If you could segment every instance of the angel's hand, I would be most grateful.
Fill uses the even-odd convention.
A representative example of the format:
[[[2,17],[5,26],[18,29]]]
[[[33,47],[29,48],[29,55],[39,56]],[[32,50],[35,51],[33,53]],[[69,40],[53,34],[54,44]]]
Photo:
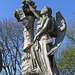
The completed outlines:
[[[51,56],[56,52],[54,51],[49,51],[47,54],[47,55]]]
[[[52,55],[56,52],[54,51],[49,54]]]
[[[52,56],[55,52],[57,50],[53,49],[54,47],[54,46],[53,44],[51,49],[47,54],[47,55]]]
[[[34,43],[36,40],[37,36],[34,37]]]
[[[34,43],[37,39],[38,40],[39,37],[35,36],[34,39]]]

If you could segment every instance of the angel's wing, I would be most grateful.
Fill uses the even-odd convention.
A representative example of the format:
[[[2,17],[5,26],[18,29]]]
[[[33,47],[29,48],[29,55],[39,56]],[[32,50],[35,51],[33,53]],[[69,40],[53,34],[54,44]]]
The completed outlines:
[[[65,20],[59,11],[57,11],[56,14],[56,21],[55,26],[57,35],[54,46],[48,53],[48,55],[53,55],[58,48],[61,44],[64,38],[66,31],[66,24]]]

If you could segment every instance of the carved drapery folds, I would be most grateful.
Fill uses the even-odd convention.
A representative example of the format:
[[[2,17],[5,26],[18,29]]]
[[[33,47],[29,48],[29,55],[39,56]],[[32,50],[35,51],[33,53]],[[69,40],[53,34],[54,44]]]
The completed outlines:
[[[52,15],[52,9],[46,6],[40,11],[36,10],[36,7],[35,2],[34,2],[30,0],[23,0],[22,3],[23,3],[22,8],[18,9],[17,8],[14,12],[15,18],[16,16],[17,21],[22,22],[24,26],[24,32],[23,30],[24,38],[24,43],[22,47],[23,53],[22,59],[21,70],[22,75],[59,75],[59,74],[56,64],[54,56],[54,54],[59,46],[60,46],[62,42],[65,35],[66,29],[66,25],[65,21],[63,17],[59,11],[56,12],[56,21]],[[34,35],[34,23],[35,19],[38,19],[36,33],[35,38]],[[56,39],[54,45],[53,43],[54,41],[52,39],[54,36]]]

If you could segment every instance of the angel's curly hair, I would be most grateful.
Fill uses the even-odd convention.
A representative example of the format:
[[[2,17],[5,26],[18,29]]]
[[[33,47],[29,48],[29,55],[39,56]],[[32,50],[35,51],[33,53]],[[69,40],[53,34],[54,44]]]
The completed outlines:
[[[50,7],[46,6],[44,7],[48,10],[47,13],[52,14],[52,9]]]
[[[40,14],[42,15],[47,14],[45,15],[51,16],[52,12],[52,9],[50,7],[44,6],[44,8],[42,9]],[[46,10],[45,11],[45,9],[46,9]]]

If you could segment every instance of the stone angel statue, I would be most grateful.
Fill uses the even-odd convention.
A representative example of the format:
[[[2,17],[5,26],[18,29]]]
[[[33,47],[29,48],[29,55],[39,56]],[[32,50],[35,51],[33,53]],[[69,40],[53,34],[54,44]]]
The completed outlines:
[[[36,16],[39,21],[37,22],[38,26],[37,24],[36,34],[34,38],[34,42],[35,42],[33,46],[35,47],[34,50],[34,58],[35,56],[34,60],[36,60],[36,62],[38,65],[40,69],[39,72],[40,70],[41,75],[58,75],[59,73],[57,68],[56,65],[54,57],[54,54],[57,49],[61,44],[65,35],[66,29],[66,24],[65,20],[59,11],[57,12],[56,13],[56,22],[55,19],[51,16],[52,12],[51,8],[50,8],[46,6],[41,10],[40,15],[37,13],[35,9],[34,9],[28,4],[30,9],[35,16]],[[55,38],[55,43],[54,45],[52,44],[53,42],[52,38],[55,37],[56,39]]]
[[[21,71],[23,75],[59,75],[59,74],[56,64],[54,56],[54,54],[58,48],[61,44],[65,35],[66,29],[66,24],[65,20],[62,15],[58,10],[56,13],[56,21],[52,15],[52,10],[51,8],[46,6],[40,11],[36,10],[36,8],[35,3],[30,0],[24,0],[22,1],[23,5],[21,10],[20,8],[21,12],[18,13],[17,9],[15,12],[16,12],[15,15],[19,22],[20,20],[24,25],[25,30],[24,31],[24,45],[22,46],[22,50],[26,53],[24,53],[22,58],[23,62],[24,62],[26,63],[22,63],[22,71]],[[35,34],[33,33],[34,21],[36,19],[38,19],[36,33],[35,38],[33,35]],[[54,39],[53,41],[53,37],[55,37],[55,42],[53,45]],[[29,55],[29,59],[26,58],[26,54],[28,58]],[[27,59],[24,59],[25,58]],[[28,73],[25,73],[26,72]]]

